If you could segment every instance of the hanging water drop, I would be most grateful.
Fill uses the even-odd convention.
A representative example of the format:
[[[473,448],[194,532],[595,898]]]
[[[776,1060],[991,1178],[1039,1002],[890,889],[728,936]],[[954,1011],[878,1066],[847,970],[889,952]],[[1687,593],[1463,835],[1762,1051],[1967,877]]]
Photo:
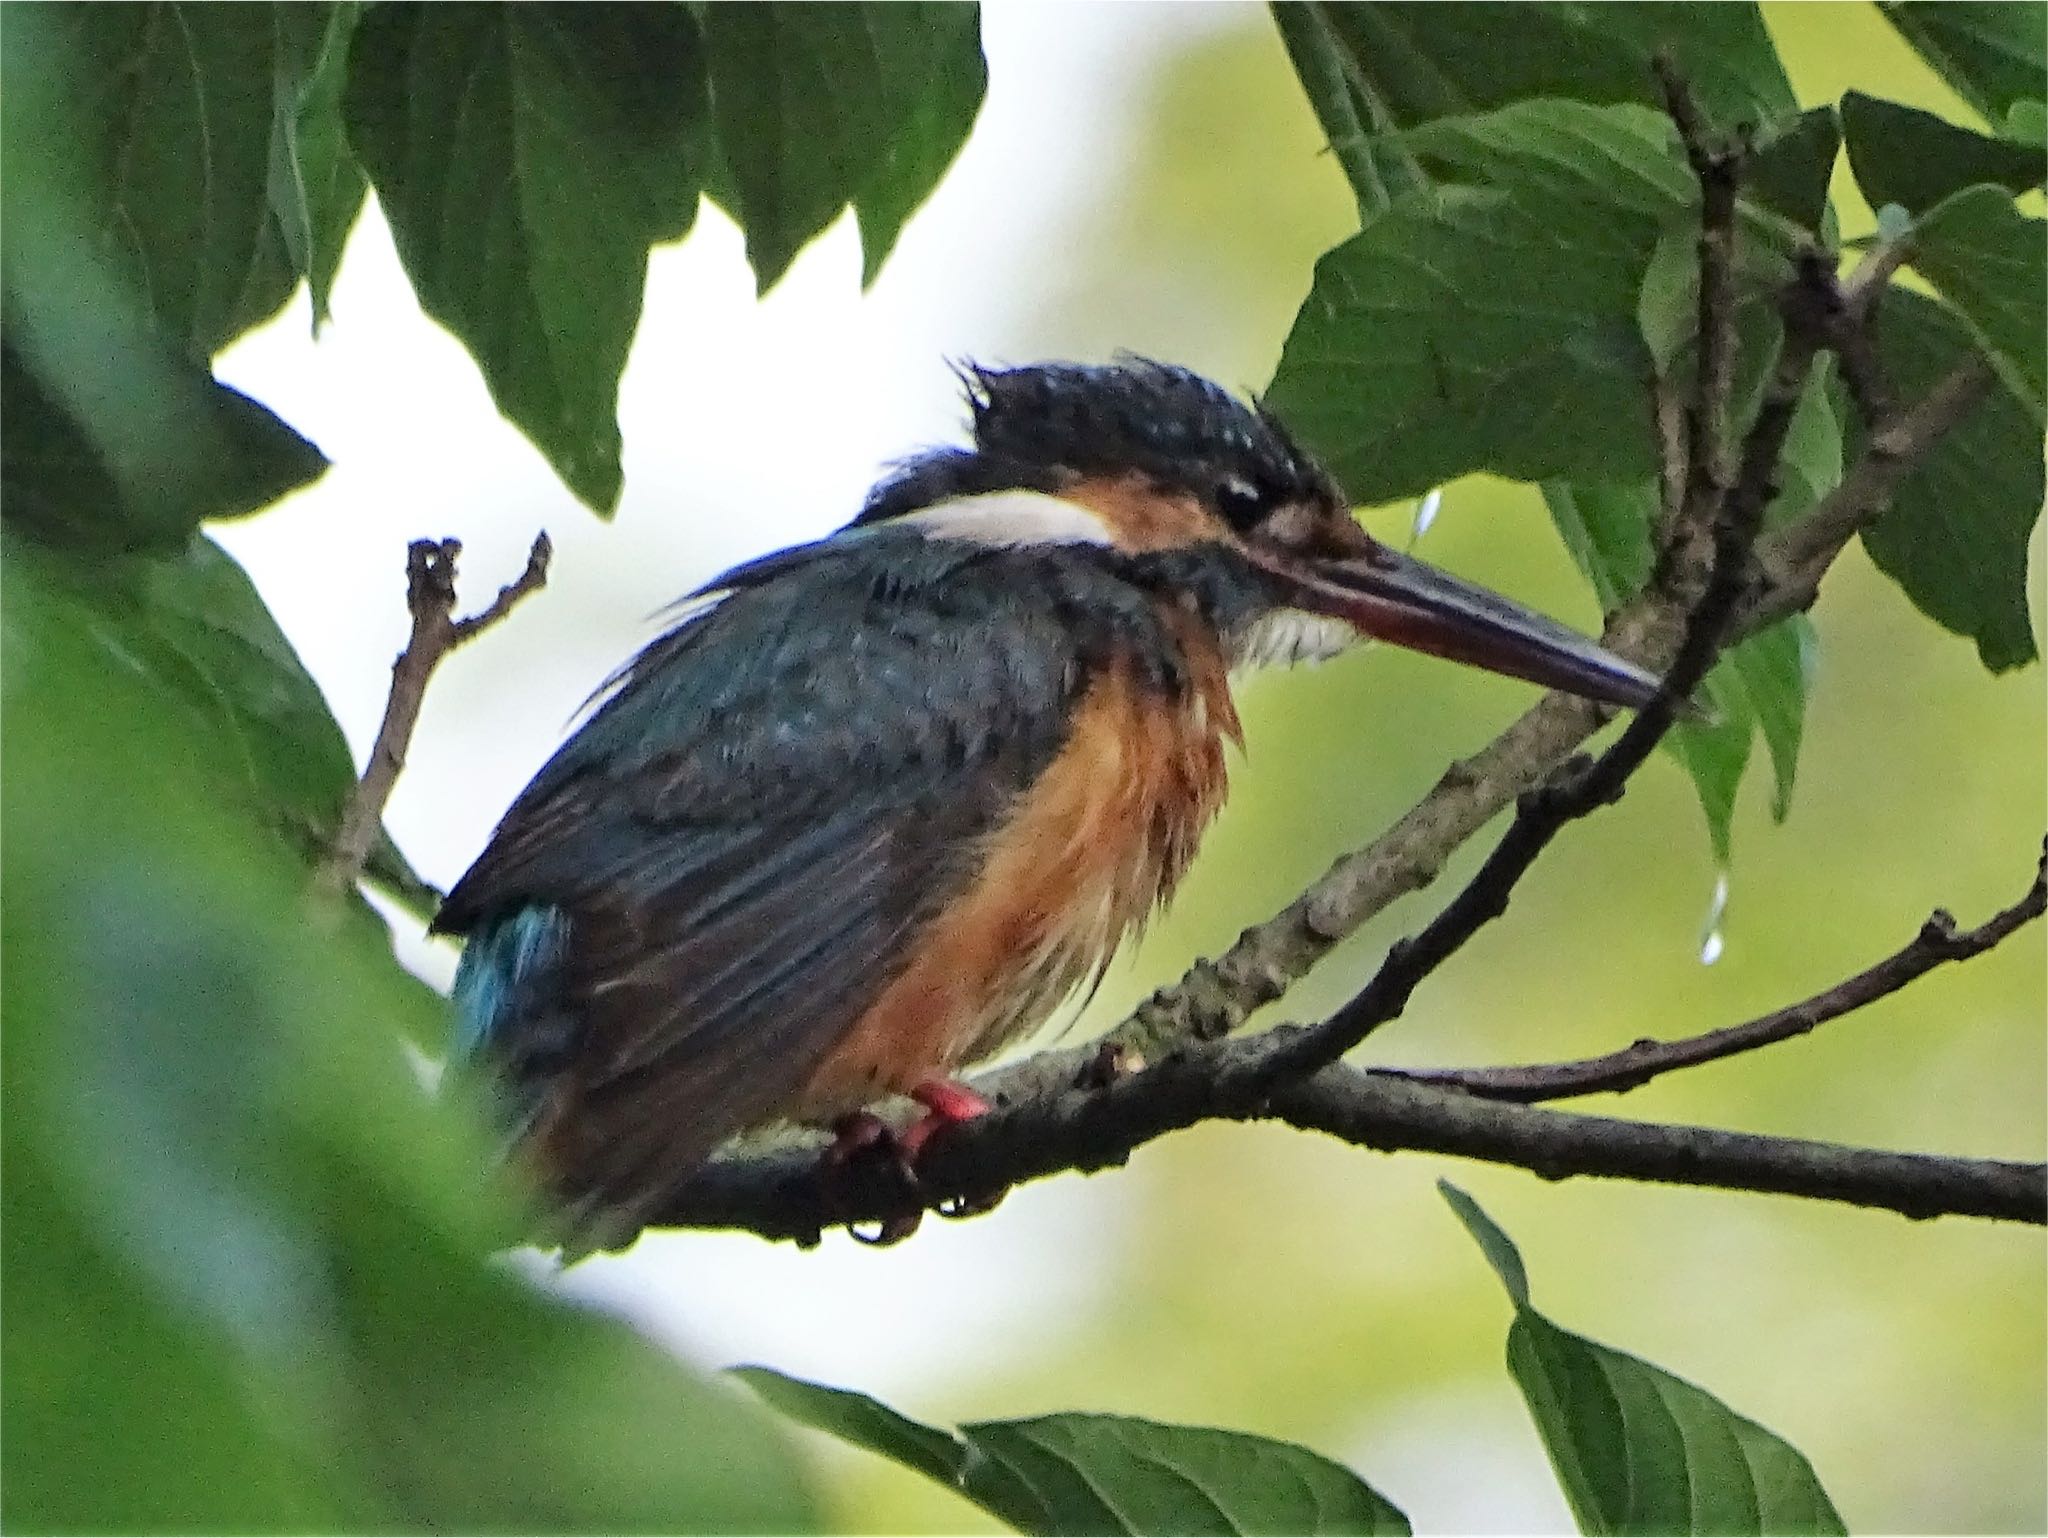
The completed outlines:
[[[1436,517],[1442,502],[1442,487],[1437,487],[1430,490],[1419,502],[1414,513],[1410,545],[1411,547],[1424,536]]]
[[[1727,867],[1722,867],[1717,874],[1713,891],[1703,927],[1699,952],[1700,964],[1710,966],[1720,959],[1725,949],[1724,923],[1729,899],[1730,883]]]

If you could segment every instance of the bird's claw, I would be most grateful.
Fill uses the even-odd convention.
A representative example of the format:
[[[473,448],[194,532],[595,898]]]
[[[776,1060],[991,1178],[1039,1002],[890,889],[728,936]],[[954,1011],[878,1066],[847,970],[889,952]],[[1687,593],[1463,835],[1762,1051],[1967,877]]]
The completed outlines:
[[[955,1081],[936,1079],[922,1082],[909,1093],[927,1113],[899,1133],[871,1111],[855,1111],[833,1122],[834,1140],[822,1156],[822,1170],[828,1179],[836,1178],[856,1160],[883,1153],[890,1157],[907,1191],[922,1197],[925,1187],[915,1166],[927,1142],[941,1130],[987,1113],[992,1107],[982,1096]],[[881,1247],[898,1243],[914,1234],[922,1221],[922,1209],[881,1220],[870,1234],[850,1224],[848,1230],[858,1242]],[[1001,1200],[1002,1192],[982,1197],[951,1196],[936,1207],[943,1217],[962,1218],[990,1210]]]

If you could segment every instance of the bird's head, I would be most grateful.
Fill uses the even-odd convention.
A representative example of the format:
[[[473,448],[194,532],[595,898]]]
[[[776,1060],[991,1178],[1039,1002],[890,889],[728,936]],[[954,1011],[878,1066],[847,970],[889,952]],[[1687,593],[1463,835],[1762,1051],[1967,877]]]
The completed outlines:
[[[907,462],[872,493],[858,523],[904,520],[932,536],[1003,546],[1077,544],[1104,547],[1169,574],[1217,577],[1237,595],[1225,640],[1237,661],[1328,652],[1371,637],[1617,705],[1642,706],[1658,691],[1659,680],[1564,625],[1380,543],[1363,529],[1337,483],[1271,413],[1184,369],[1141,359],[1104,366],[1061,364],[962,371],[972,412],[973,448],[938,450]]]

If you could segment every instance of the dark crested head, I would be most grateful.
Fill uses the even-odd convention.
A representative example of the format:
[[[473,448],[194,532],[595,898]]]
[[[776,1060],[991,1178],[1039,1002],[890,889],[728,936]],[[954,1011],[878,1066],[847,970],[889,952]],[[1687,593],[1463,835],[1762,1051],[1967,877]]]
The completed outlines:
[[[1090,548],[1134,580],[1194,598],[1194,587],[1236,595],[1212,614],[1226,651],[1237,660],[1327,653],[1353,639],[1372,637],[1613,703],[1642,705],[1656,693],[1659,681],[1568,628],[1379,543],[1358,523],[1336,482],[1272,415],[1191,371],[1147,360],[1127,359],[1106,366],[1054,363],[1008,369],[962,368],[972,416],[973,447],[933,451],[908,461],[873,490],[856,523],[895,521],[923,536],[991,546]]]
[[[857,522],[874,522],[954,498],[1007,490],[1058,493],[1085,482],[1134,481],[1161,495],[1192,499],[1242,532],[1281,506],[1304,505],[1339,511],[1347,504],[1333,480],[1271,415],[1190,370],[1132,357],[1107,365],[1052,363],[1005,369],[968,365],[959,368],[971,411],[972,448],[935,451],[906,462],[872,493]]]

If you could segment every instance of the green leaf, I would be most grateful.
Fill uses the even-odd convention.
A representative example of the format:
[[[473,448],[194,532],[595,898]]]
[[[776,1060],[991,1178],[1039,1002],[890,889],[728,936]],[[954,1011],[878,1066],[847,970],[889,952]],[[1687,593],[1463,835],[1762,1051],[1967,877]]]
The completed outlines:
[[[2028,99],[2015,102],[2008,108],[2002,130],[2004,137],[2036,149],[2048,148],[2048,104],[2038,99]]]
[[[232,798],[303,860],[314,861],[329,847],[356,777],[348,745],[317,686],[241,567],[210,538],[198,533],[176,557],[100,561],[86,568],[9,541],[7,559],[23,563],[36,577],[14,634],[27,644],[54,626],[91,636],[111,662],[143,678],[167,706],[180,712],[189,730],[210,743]],[[414,872],[387,835],[373,854],[367,874],[416,915],[429,913],[438,895]]]
[[[360,11],[355,3],[330,6],[294,5],[272,7],[269,14],[277,32],[277,107],[273,120],[267,193],[286,251],[297,273],[308,282],[315,334],[328,317],[332,286],[348,235],[366,198],[367,180],[347,147],[341,112],[349,45]]]
[[[957,1485],[969,1459],[967,1446],[947,1432],[912,1420],[865,1394],[798,1379],[766,1366],[736,1366],[730,1371],[783,1416],[914,1469],[941,1484]]]
[[[84,624],[30,623],[32,609],[77,611],[41,589],[43,570],[9,556],[0,568],[8,635],[4,899],[4,1096],[6,1344],[0,1516],[17,1531],[813,1531],[818,1518],[776,1427],[731,1394],[701,1381],[622,1325],[542,1296],[489,1255],[519,1218],[513,1194],[489,1174],[488,1133],[472,1106],[424,1092],[393,1037],[441,1011],[393,965],[386,936],[305,923],[300,865],[219,805],[223,747]]]
[[[78,200],[91,247],[102,253],[119,281],[145,297],[156,323],[194,361],[203,361],[234,336],[277,310],[297,281],[283,258],[267,200],[276,62],[271,25],[250,25],[251,13],[231,7],[159,2],[132,6],[21,6],[9,16],[4,93],[11,176],[23,148]]]
[[[1750,755],[1753,732],[1762,729],[1774,771],[1773,813],[1780,821],[1788,814],[1796,773],[1814,646],[1811,623],[1799,615],[1739,644],[1716,666],[1703,687],[1716,719],[1703,723],[1682,723],[1668,740],[1668,749],[1693,779],[1717,859],[1726,865],[1731,853],[1730,834],[1735,798]],[[1591,580],[1604,609],[1611,610],[1641,587],[1651,565],[1650,532],[1659,504],[1654,486],[1576,485],[1547,481],[1542,488],[1549,511],[1575,561]]]
[[[981,47],[978,5],[948,3],[934,7],[926,40],[923,85],[908,92],[914,108],[887,140],[883,152],[853,198],[863,251],[863,286],[872,285],[911,215],[924,203],[956,157],[974,123],[987,87],[986,66]]]
[[[2044,489],[2039,417],[2005,387],[1995,387],[1901,483],[1887,512],[1861,536],[1872,558],[1931,619],[1975,641],[1985,666],[1995,672],[2027,663],[2036,655],[2028,607],[2028,537],[2041,511]],[[1934,300],[1895,286],[1879,313],[1878,355],[1901,402],[1921,398],[1942,376],[1977,350],[1971,333],[1954,313]],[[1861,429],[1851,432],[1850,454],[1861,451]]]
[[[1824,106],[1802,113],[1757,147],[1747,163],[1743,185],[1746,197],[1814,235],[1831,235],[1828,191],[1842,141],[1842,123],[1833,107]]]
[[[1299,3],[1274,3],[1269,8],[1295,71],[1324,128],[1331,151],[1345,171],[1359,205],[1362,224],[1376,216],[1395,195],[1422,185],[1421,173],[1393,132],[1397,125],[1355,57],[1349,51],[1333,23],[1329,5],[1303,0]]]
[[[317,477],[327,464],[318,450],[261,406],[211,380],[206,353],[235,329],[250,294],[272,309],[291,288],[288,271],[275,286],[250,277],[263,268],[261,166],[269,128],[269,54],[256,60],[231,13],[204,7],[188,48],[170,49],[160,38],[192,21],[183,7],[22,7],[10,12],[0,55],[0,132],[8,145],[0,217],[7,230],[4,360],[0,360],[0,468],[11,524],[47,542],[87,552],[181,548],[201,519],[246,513]],[[244,120],[243,103],[215,104],[212,90],[238,95],[238,83],[256,92],[265,105],[260,131]],[[257,133],[256,172],[247,172],[232,133]],[[155,142],[157,135],[185,135],[177,144]],[[227,225],[246,215],[239,237]]]
[[[2042,183],[2048,160],[2042,149],[1982,135],[1915,108],[1853,92],[1842,98],[1841,113],[1850,161],[1860,187],[1873,209],[1895,203],[1915,213],[1923,212],[1950,195],[1975,183],[1993,182],[2016,194]]]
[[[760,292],[777,283],[799,250],[853,203],[859,211],[867,277],[871,280],[907,217],[927,196],[957,153],[979,107],[985,79],[977,6],[899,3],[709,5],[704,10],[714,118]]]
[[[1583,1533],[1842,1534],[1847,1530],[1807,1459],[1787,1443],[1704,1391],[1654,1365],[1559,1328],[1531,1306],[1519,1256],[1508,1239],[1468,1195],[1441,1181],[1438,1186],[1505,1282],[1517,1312],[1507,1339],[1507,1359]]]
[[[1365,504],[1411,496],[1475,468],[1529,480],[1628,481],[1654,474],[1657,457],[1647,401],[1655,360],[1638,332],[1638,299],[1660,241],[1689,218],[1697,193],[1663,117],[1638,108],[1539,99],[1477,117],[1441,119],[1400,138],[1438,186],[1396,198],[1354,238],[1324,255],[1285,348],[1267,399]],[[1745,353],[1752,378],[1767,365],[1770,318],[1761,299],[1783,269],[1784,221],[1754,205],[1744,205],[1741,296],[1763,325]],[[1804,153],[1825,157],[1826,136],[1804,135]]]
[[[683,236],[694,219],[702,173],[703,69],[696,23],[682,6],[391,4],[370,8],[354,33],[344,104],[349,136],[376,189],[403,264],[424,309],[457,336],[476,359],[499,410],[534,442],[576,496],[602,514],[615,506],[622,486],[616,392],[640,313],[649,245]]]
[[[2015,102],[2043,97],[2044,58],[2048,58],[2048,12],[2037,4],[1984,0],[1889,0],[1881,7],[1887,19],[1951,87],[1990,122],[2000,121]]]
[[[1163,1424],[1125,1416],[1067,1414],[965,1425],[956,1437],[908,1419],[864,1395],[805,1382],[759,1366],[736,1371],[773,1406],[792,1419],[904,1464],[961,1493],[1019,1531],[1032,1534],[1407,1534],[1407,1519],[1348,1470],[1299,1446],[1239,1433]]]
[[[1956,193],[1925,214],[1916,225],[1910,260],[1913,267],[1939,290],[1961,316],[2009,389],[2029,405],[2038,420],[2048,416],[2048,287],[2048,225],[2020,214],[2002,186],[1978,185]]]
[[[1410,128],[1439,118],[1484,112],[1533,97],[1567,97],[1591,104],[1661,105],[1651,59],[1667,49],[1686,73],[1712,124],[1725,130],[1772,123],[1797,111],[1795,98],[1756,6],[1744,3],[1677,7],[1650,3],[1549,4],[1518,7],[1512,26],[1503,26],[1499,7],[1483,3],[1331,3],[1316,6],[1328,44],[1342,54],[1342,71],[1355,83],[1350,112],[1331,84],[1337,68],[1325,58],[1303,69],[1324,50],[1288,46],[1334,148],[1362,125],[1369,131]],[[1308,23],[1283,19],[1295,7],[1281,5],[1282,31],[1302,36]],[[1358,95],[1372,102],[1370,115],[1356,111]],[[1375,207],[1353,173],[1363,207]]]
[[[0,349],[0,485],[9,525],[49,545],[85,555],[180,548],[203,520],[244,515],[317,478],[329,463],[319,450],[260,404],[213,379],[204,367],[185,360],[144,324],[126,322],[89,289],[98,274],[83,268],[38,290],[28,286],[48,249],[11,216],[5,347]],[[35,297],[14,300],[16,281]]]

